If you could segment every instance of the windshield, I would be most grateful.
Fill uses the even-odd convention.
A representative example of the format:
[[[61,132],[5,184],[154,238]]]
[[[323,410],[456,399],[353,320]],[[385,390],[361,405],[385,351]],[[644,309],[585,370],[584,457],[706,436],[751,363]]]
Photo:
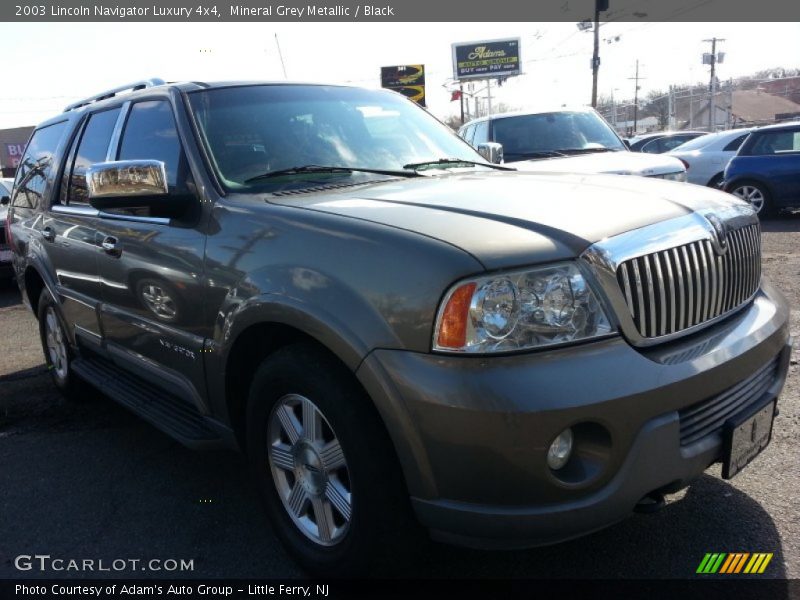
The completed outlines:
[[[389,177],[395,174],[415,174],[414,170],[404,166],[447,158],[486,162],[476,151],[425,111],[400,95],[391,92],[332,86],[286,85],[253,85],[197,91],[189,95],[190,103],[215,168],[224,185],[231,191],[282,189],[289,185],[314,185],[333,179],[363,180]],[[387,173],[370,173],[363,170],[379,170]],[[315,167],[342,167],[337,170]]]
[[[493,140],[502,144],[506,160],[520,160],[545,156],[556,156],[560,153],[573,153],[597,151],[623,151],[627,148],[603,119],[593,111],[562,111],[556,112],[498,118],[493,123]]]

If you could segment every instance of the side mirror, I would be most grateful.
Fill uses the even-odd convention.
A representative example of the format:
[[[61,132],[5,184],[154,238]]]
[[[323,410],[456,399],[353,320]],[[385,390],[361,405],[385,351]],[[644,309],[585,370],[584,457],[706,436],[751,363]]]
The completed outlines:
[[[486,142],[478,145],[477,149],[478,153],[488,161],[494,164],[501,164],[504,159],[502,144],[494,142]]]
[[[5,206],[10,204],[10,197],[7,195],[3,195],[5,196],[0,197],[0,206]]]
[[[130,160],[99,163],[91,165],[86,171],[86,182],[90,205],[99,210],[119,208],[138,208],[145,207],[154,209],[167,205],[169,192],[167,186],[165,165],[162,161],[152,160]]]
[[[631,148],[631,144],[629,140],[628,139],[624,139],[622,140],[627,149],[630,150]]]

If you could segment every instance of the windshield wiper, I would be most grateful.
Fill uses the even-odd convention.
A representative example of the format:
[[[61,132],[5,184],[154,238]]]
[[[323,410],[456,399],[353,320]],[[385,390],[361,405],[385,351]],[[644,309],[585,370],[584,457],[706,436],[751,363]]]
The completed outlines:
[[[511,171],[517,170],[513,168],[486,162],[479,162],[465,159],[455,158],[440,158],[432,160],[413,163],[409,163],[403,166],[404,169],[418,169],[428,167],[434,168],[439,167],[444,168],[448,166],[461,165],[459,164],[474,166],[482,166],[500,170]]]
[[[304,165],[271,171],[249,178],[243,183],[250,183],[254,181],[295,174],[336,173],[345,173],[361,172],[404,177],[417,177],[422,176],[414,171],[374,169],[369,168],[313,165]]]
[[[604,147],[599,148],[579,148],[561,149],[558,151],[566,155],[590,153],[614,152],[622,149],[616,149]]]

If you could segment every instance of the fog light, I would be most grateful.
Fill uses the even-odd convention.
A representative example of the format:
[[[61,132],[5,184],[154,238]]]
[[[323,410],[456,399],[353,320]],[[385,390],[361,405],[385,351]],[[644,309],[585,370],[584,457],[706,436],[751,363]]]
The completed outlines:
[[[568,461],[572,452],[573,440],[573,434],[571,429],[567,428],[557,436],[550,446],[547,455],[547,462],[549,467],[554,470],[558,470],[564,467]]]

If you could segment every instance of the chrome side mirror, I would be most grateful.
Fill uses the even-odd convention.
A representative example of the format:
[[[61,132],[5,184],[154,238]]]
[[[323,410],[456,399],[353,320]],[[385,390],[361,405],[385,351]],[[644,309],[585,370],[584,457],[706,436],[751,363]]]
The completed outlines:
[[[168,194],[165,165],[162,161],[152,160],[130,160],[99,163],[91,165],[86,171],[86,182],[90,203],[98,209],[104,208],[96,205],[94,201],[101,200],[98,204],[113,205],[119,207],[143,206],[143,204],[134,200],[148,198],[151,203],[153,196],[164,196]],[[102,201],[116,199],[114,202],[108,203]]]
[[[477,150],[479,154],[489,162],[495,164],[501,164],[504,159],[502,144],[494,142],[486,142],[478,145]]]

